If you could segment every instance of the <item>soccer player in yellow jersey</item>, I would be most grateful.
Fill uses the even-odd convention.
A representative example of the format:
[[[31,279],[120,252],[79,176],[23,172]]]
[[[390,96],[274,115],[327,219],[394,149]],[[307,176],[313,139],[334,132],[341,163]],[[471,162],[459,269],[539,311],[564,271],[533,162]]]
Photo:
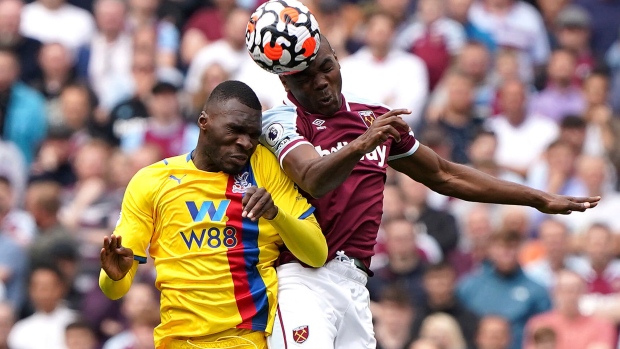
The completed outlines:
[[[154,260],[157,276],[156,285],[161,292],[161,324],[154,330],[155,348],[178,349],[208,348],[267,349],[265,336],[270,334],[276,313],[277,280],[274,263],[283,244],[305,263],[318,267],[325,263],[327,252],[325,239],[312,213],[313,209],[281,169],[272,153],[258,144],[261,128],[261,105],[254,92],[246,85],[237,81],[227,81],[215,88],[199,118],[200,134],[196,149],[188,154],[167,159],[142,169],[133,177],[126,190],[118,223],[113,235],[105,238],[101,252],[102,269],[99,282],[102,291],[111,299],[118,299],[128,291],[139,264],[146,261],[147,252]]]

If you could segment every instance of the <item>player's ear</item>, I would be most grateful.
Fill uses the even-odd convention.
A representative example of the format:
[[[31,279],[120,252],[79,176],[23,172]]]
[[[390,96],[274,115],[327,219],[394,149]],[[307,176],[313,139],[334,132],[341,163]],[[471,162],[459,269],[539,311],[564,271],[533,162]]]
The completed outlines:
[[[205,130],[207,126],[208,122],[210,118],[208,114],[203,110],[200,115],[198,119],[198,125],[201,130]]]
[[[283,76],[279,76],[279,78],[285,90],[285,92],[289,93],[290,91],[290,90],[286,81],[285,77]]]

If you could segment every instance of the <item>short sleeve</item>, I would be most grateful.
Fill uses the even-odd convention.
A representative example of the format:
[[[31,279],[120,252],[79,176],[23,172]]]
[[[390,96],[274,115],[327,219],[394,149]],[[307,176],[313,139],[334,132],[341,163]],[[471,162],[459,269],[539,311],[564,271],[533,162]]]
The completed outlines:
[[[260,142],[275,155],[281,167],[284,158],[290,151],[303,144],[310,144],[306,138],[298,130],[296,109],[291,106],[283,105],[271,109],[263,113],[262,122],[262,134],[260,138]]]
[[[124,194],[120,215],[115,229],[114,234],[118,236],[122,236],[122,245],[133,250],[135,260],[142,264],[146,262],[146,252],[152,236],[154,228],[153,209],[153,195],[151,191],[153,181],[148,176],[148,169],[142,169],[131,180]]]
[[[400,131],[401,140],[397,143],[393,142],[389,152],[388,161],[392,161],[412,155],[419,147],[419,143],[415,137],[413,132],[410,128],[408,131]]]
[[[257,184],[262,186],[270,193],[275,204],[278,208],[299,219],[304,219],[310,216],[314,211],[314,207],[309,204],[305,197],[300,194],[295,184],[284,172],[277,163],[275,157],[264,148],[259,146],[256,151],[259,152],[256,165],[252,167],[259,169],[256,174],[261,182]]]

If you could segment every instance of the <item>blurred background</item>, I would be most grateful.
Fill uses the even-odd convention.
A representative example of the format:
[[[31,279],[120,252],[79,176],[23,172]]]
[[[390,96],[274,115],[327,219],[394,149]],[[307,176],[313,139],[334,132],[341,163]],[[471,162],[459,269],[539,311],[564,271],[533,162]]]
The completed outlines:
[[[419,139],[443,157],[504,179],[559,194],[603,197],[597,209],[567,216],[545,216],[529,208],[475,204],[439,195],[400,174],[388,172],[383,220],[372,265],[375,275],[368,284],[377,340],[381,349],[606,349],[617,348],[620,319],[620,137],[620,0],[304,0],[339,56],[346,91],[399,108],[409,108],[414,112],[405,118]],[[249,15],[264,0],[0,0],[0,349],[153,349],[152,330],[159,322],[159,298],[152,263],[141,267],[131,291],[119,302],[108,301],[97,286],[101,238],[114,230],[126,184],[139,169],[167,157],[193,150],[198,134],[196,119],[211,90],[224,79],[239,79],[255,89],[265,109],[281,103],[284,92],[277,78],[255,66],[246,51],[244,33]]]

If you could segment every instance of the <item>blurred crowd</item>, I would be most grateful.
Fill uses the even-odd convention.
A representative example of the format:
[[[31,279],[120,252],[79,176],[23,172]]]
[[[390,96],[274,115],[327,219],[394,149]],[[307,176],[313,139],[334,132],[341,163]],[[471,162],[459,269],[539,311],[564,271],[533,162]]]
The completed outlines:
[[[620,320],[620,88],[620,0],[302,0],[312,11],[341,61],[344,91],[410,111],[405,117],[419,139],[443,157],[497,177],[554,193],[575,196],[602,196],[597,208],[584,213],[550,217],[529,208],[468,203],[439,195],[407,177],[388,171],[384,200],[384,213],[369,284],[377,340],[381,349],[617,349]],[[256,91],[265,109],[280,104],[285,93],[277,77],[259,69],[246,52],[244,31],[251,13],[263,0],[35,0],[0,0],[0,349],[152,349],[152,330],[159,322],[159,298],[152,264],[141,267],[133,288],[119,303],[106,299],[97,286],[102,238],[114,230],[126,184],[139,169],[167,157],[191,151],[198,137],[197,117],[212,88],[229,78],[244,81]]]

